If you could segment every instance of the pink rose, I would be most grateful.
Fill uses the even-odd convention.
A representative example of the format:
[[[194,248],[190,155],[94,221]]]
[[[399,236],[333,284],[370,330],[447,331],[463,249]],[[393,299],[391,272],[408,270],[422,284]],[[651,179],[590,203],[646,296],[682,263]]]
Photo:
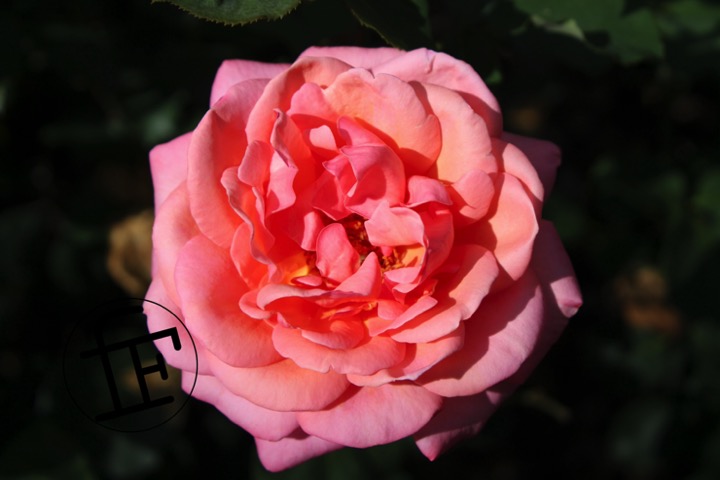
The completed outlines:
[[[182,316],[199,350],[199,375],[192,395],[211,404],[255,437],[259,456],[266,468],[275,472],[344,446],[361,448],[388,443],[412,435],[421,451],[432,460],[458,440],[476,434],[500,401],[528,375],[582,303],[571,266],[553,226],[539,217],[561,156],[554,144],[504,133],[497,101],[470,66],[441,52],[341,47],[308,49],[291,65],[235,60],[222,63],[212,88],[211,107],[194,131],[155,148],[150,155],[155,197],[153,281],[147,296]],[[195,361],[191,349],[162,350],[168,362],[184,371],[184,389],[193,387]],[[150,331],[161,329],[158,318],[149,318]]]

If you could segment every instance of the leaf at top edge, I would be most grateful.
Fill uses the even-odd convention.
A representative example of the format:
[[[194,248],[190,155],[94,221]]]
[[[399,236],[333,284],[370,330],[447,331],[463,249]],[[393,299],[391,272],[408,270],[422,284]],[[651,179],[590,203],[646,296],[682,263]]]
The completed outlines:
[[[408,50],[421,47],[433,47],[433,42],[431,38],[430,27],[427,15],[428,10],[425,0],[346,0],[347,5],[361,24],[374,30],[389,44],[398,48]]]
[[[158,2],[170,3],[200,18],[229,25],[241,25],[263,19],[272,20],[281,18],[299,5],[302,0],[152,0],[153,3]]]

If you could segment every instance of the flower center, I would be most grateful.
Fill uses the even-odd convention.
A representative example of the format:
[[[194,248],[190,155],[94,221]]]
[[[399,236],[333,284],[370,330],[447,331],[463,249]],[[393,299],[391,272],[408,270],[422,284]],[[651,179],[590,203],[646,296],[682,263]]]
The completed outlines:
[[[364,218],[354,213],[340,221],[346,232],[348,239],[360,256],[361,263],[372,251],[377,254],[380,266],[382,272],[402,267],[402,257],[395,248],[389,247],[379,247],[370,243],[367,232],[364,227]]]

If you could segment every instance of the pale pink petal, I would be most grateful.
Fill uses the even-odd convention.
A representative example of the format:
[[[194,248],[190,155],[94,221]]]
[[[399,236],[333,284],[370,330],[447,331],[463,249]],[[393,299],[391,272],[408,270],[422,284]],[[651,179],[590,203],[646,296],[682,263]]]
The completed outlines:
[[[260,407],[239,396],[233,394],[219,381],[215,377],[206,375],[198,375],[196,382],[193,386],[193,376],[184,372],[182,379],[183,389],[189,393],[192,389],[192,396],[213,405],[233,422],[241,427],[255,437],[268,441],[277,441],[293,433],[298,427],[295,412],[278,412]]]
[[[152,234],[154,279],[162,281],[168,296],[176,305],[179,301],[176,289],[174,275],[179,252],[184,245],[199,233],[197,226],[190,213],[190,208],[185,185],[181,184],[178,188],[171,193],[166,201],[157,209]]]
[[[230,246],[234,232],[241,220],[229,204],[226,191],[220,181],[223,174],[227,169],[240,164],[247,146],[245,128],[250,111],[265,87],[266,80],[248,80],[232,87],[212,108],[201,121],[193,133],[188,156],[188,190],[191,211],[201,231],[215,243],[226,248]]]
[[[443,407],[433,419],[424,427],[414,435],[417,446],[428,459],[435,460],[439,455],[447,450],[459,441],[476,435],[506,395],[495,392],[486,391],[476,395],[463,397],[448,398],[444,399]]]
[[[232,86],[243,81],[253,79],[263,79],[268,80],[278,75],[289,68],[290,64],[277,64],[267,63],[245,60],[226,60],[220,66],[214,80],[212,87],[210,105],[214,105],[225,93]]]
[[[192,135],[192,132],[180,136],[166,143],[157,146],[152,149],[149,154],[151,171],[153,182],[155,209],[159,208],[165,201],[169,194],[187,179],[188,157],[188,151]]]
[[[483,117],[488,127],[490,135],[498,138],[502,132],[502,119],[499,106],[496,99],[479,76],[469,64],[445,54],[424,49],[418,49],[409,52],[373,69],[374,73],[386,73],[397,77],[407,82],[416,81],[426,84],[435,84],[459,92],[475,111]]]
[[[338,115],[350,117],[379,137],[385,144],[394,149],[405,165],[406,170],[411,174],[422,174],[434,163],[441,148],[440,124],[435,116],[427,112],[411,86],[395,77],[388,75],[378,75],[374,77],[367,70],[353,69],[339,75],[325,91],[326,98]]]
[[[279,326],[273,330],[273,340],[275,347],[280,354],[291,359],[301,367],[323,373],[331,370],[338,373],[345,374],[371,375],[382,369],[390,367],[400,362],[405,357],[405,345],[397,342],[387,337],[366,337],[364,341],[350,348],[344,349],[329,348],[306,339],[299,329],[287,328]]]
[[[336,400],[347,388],[349,384],[344,375],[330,372],[324,374],[298,367],[292,360],[284,360],[267,366],[254,368],[235,368],[219,360],[212,355],[208,355],[208,362],[213,373],[232,393],[241,396],[255,404],[271,410],[289,412],[309,410],[320,410]]]
[[[330,442],[314,436],[310,436],[298,429],[296,432],[278,441],[268,441],[256,438],[255,441],[259,458],[265,468],[272,472],[278,472],[293,467],[310,459],[342,448],[342,445]]]
[[[229,365],[242,366],[259,366],[278,361],[281,357],[274,350],[271,338],[271,328],[264,322],[246,316],[239,308],[238,301],[247,288],[240,279],[228,252],[220,248],[200,234],[186,244],[179,253],[175,276],[175,280],[182,310],[186,320],[186,324],[194,338],[201,342],[209,351]]]
[[[198,342],[194,342],[186,329],[179,325],[176,318],[169,314],[165,315],[160,309],[146,308],[149,334],[170,328],[176,328],[180,341],[181,349],[176,351],[171,338],[163,338],[155,341],[155,345],[162,354],[166,362],[174,367],[185,371],[194,377],[195,373],[208,374],[209,369],[204,358],[205,348]],[[169,310],[184,323],[184,318],[180,309],[167,295],[161,281],[155,279],[151,283],[145,299],[157,303]]]
[[[319,57],[333,57],[355,67],[359,67],[371,70],[375,66],[382,64],[397,57],[404,55],[404,51],[388,47],[374,48],[348,47],[315,47],[314,46],[305,50],[299,57],[306,57],[310,56]]]
[[[357,270],[360,264],[360,258],[358,253],[349,241],[345,229],[339,223],[333,223],[324,228],[317,237],[317,267],[323,276],[339,283],[345,280]]]
[[[319,411],[298,413],[298,420],[303,430],[311,434],[335,443],[358,448],[364,448],[396,441],[414,433],[429,421],[442,404],[442,398],[410,383],[399,382],[378,387],[368,387],[349,389],[347,393],[327,409]]]
[[[431,342],[448,334],[455,330],[461,321],[471,317],[486,296],[498,274],[497,264],[492,254],[483,247],[476,245],[462,245],[455,248],[448,260],[449,264],[457,265],[458,269],[453,273],[438,275],[438,288],[433,296],[439,301],[438,305],[408,322],[391,334],[391,337],[400,342],[415,343]]]
[[[509,142],[522,151],[532,164],[537,172],[544,188],[544,193],[546,197],[552,189],[554,184],[557,169],[561,162],[561,153],[558,147],[554,144],[550,142],[533,138],[513,134],[505,132],[502,136],[502,140]]]
[[[471,318],[465,322],[466,331],[465,344],[462,350],[442,361],[416,381],[432,392],[447,397],[474,395],[513,375],[536,348],[545,318],[542,291],[537,279],[532,271],[528,271],[521,279],[505,290],[487,298]]]

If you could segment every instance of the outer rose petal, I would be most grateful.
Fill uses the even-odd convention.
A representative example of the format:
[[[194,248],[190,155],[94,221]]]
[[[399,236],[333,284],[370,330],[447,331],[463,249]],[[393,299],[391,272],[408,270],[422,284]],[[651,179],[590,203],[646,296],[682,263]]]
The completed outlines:
[[[466,329],[465,344],[462,350],[439,363],[422,376],[417,381],[430,391],[446,397],[474,395],[509,377],[516,372],[536,347],[544,319],[543,298],[540,286],[534,273],[529,271],[524,277],[507,289],[486,299],[472,317],[465,323]]]
[[[268,441],[256,438],[256,445],[259,458],[265,468],[272,472],[278,472],[290,468],[310,459],[329,452],[342,448],[343,446],[314,436],[308,435],[298,429],[295,433],[278,441]]]
[[[188,156],[188,187],[191,211],[201,231],[218,245],[229,248],[235,230],[241,220],[228,203],[227,194],[220,182],[223,173],[230,167],[239,165],[247,145],[244,130],[250,111],[265,87],[266,80],[250,80],[233,86],[212,108],[205,116],[193,133]]]
[[[232,393],[219,381],[211,375],[199,375],[193,389],[192,381],[195,377],[187,372],[183,372],[182,383],[183,389],[189,393],[191,389],[194,397],[213,405],[232,421],[243,428],[256,438],[273,441],[279,440],[289,435],[299,427],[294,413],[269,410],[258,406]]]
[[[221,249],[202,236],[197,236],[185,245],[178,255],[175,280],[187,326],[194,338],[199,341],[210,351],[229,365],[251,367],[266,365],[281,359],[272,346],[271,334],[272,328],[263,322],[246,316],[240,309],[238,304],[240,296],[248,289],[240,279],[227,250]]]
[[[321,409],[337,399],[347,389],[349,384],[343,375],[330,372],[323,374],[301,368],[289,359],[265,367],[249,368],[234,368],[208,354],[208,362],[213,373],[231,392],[245,398],[255,404],[271,410],[289,412]]]
[[[178,333],[182,347],[179,351],[174,349],[170,340],[166,338],[155,341],[155,345],[162,354],[167,363],[186,372],[193,378],[197,367],[197,373],[202,374],[210,373],[205,357],[205,348],[198,342],[193,342],[188,333],[184,328],[177,328]],[[146,295],[146,299],[157,303],[168,309],[184,322],[180,308],[169,298],[161,282],[157,279],[152,282]],[[147,313],[149,333],[153,333],[168,328],[177,327],[177,323],[166,323],[169,317],[162,315],[155,315],[156,309],[149,309]]]
[[[177,259],[180,251],[184,245],[199,233],[197,226],[190,213],[186,186],[182,184],[171,193],[161,207],[156,208],[156,216],[152,234],[153,252],[153,275],[156,280],[161,280],[165,291],[174,304],[181,303],[177,294],[174,277]]]
[[[220,65],[212,86],[210,105],[214,105],[232,86],[243,81],[253,79],[270,79],[278,75],[289,68],[290,64],[279,64],[267,63],[245,60],[226,60]]]
[[[499,106],[496,99],[479,76],[471,66],[446,54],[423,49],[418,49],[409,52],[373,69],[374,73],[386,73],[397,77],[405,81],[411,81],[442,86],[460,93],[475,111],[485,119],[491,136],[499,136],[502,132],[502,120]]]
[[[192,131],[166,143],[154,147],[149,154],[150,158],[150,164],[153,181],[155,207],[158,208],[164,203],[169,194],[179,186],[187,178],[188,158],[188,151],[192,135]]]
[[[559,148],[553,143],[546,141],[518,135],[503,132],[502,139],[514,145],[524,153],[537,171],[537,173],[543,185],[545,194],[546,195],[552,190],[555,179],[556,171],[561,162]]]
[[[405,55],[404,51],[392,48],[377,48],[371,49],[356,47],[310,47],[300,54],[299,58],[311,56],[320,57],[332,57],[354,66],[372,70],[372,68],[400,56]]]
[[[426,457],[432,460],[462,439],[471,437],[477,434],[489,417],[495,410],[504,397],[504,395],[491,391],[486,391],[472,396],[449,398],[444,399],[443,409],[421,429],[414,436],[417,446]]]
[[[298,413],[298,420],[304,431],[333,442],[352,447],[363,448],[392,442],[412,434],[425,424],[441,406],[442,399],[422,388],[409,383],[398,382],[377,387],[368,387],[349,389],[347,393],[327,409],[322,411]]]

